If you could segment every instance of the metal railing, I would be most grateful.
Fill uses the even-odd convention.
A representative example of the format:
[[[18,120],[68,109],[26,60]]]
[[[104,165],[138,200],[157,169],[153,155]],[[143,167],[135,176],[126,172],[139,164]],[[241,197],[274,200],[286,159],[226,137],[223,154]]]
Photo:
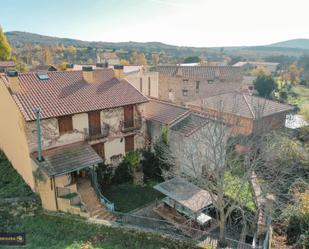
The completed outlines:
[[[99,198],[101,203],[110,211],[114,211],[115,209],[114,203],[113,203],[106,198],[102,193],[99,187],[97,181],[96,174],[95,172],[91,173],[93,174],[91,180],[91,184],[96,193],[98,198]]]
[[[89,140],[103,138],[108,136],[109,135],[109,131],[110,129],[109,125],[105,124],[103,126],[99,127],[91,127],[87,129],[85,129],[86,131],[85,130],[86,139]]]
[[[123,132],[127,132],[132,131],[138,129],[140,129],[142,125],[142,119],[140,118],[133,118],[135,119],[130,119],[121,121],[121,131]]]

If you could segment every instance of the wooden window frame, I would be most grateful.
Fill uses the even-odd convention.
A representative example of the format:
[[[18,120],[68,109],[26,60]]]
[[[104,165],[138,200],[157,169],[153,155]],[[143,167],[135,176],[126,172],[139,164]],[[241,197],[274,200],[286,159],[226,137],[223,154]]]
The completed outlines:
[[[67,115],[65,116],[61,116],[57,118],[58,124],[59,133],[62,134],[73,132],[73,124],[72,115]]]

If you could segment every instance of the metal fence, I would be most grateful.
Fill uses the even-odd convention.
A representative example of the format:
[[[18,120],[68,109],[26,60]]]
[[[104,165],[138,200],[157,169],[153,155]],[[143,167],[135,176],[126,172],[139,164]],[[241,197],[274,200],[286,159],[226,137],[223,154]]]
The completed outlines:
[[[164,234],[167,234],[181,239],[190,240],[190,242],[196,243],[202,246],[207,246],[208,248],[217,249],[218,243],[218,239],[217,235],[185,225],[177,225],[168,221],[164,220],[131,214],[118,212],[113,212],[117,222],[124,225],[128,225],[140,228],[144,230],[149,230]],[[229,238],[226,239],[227,244],[226,249],[262,249],[262,247],[255,246]]]

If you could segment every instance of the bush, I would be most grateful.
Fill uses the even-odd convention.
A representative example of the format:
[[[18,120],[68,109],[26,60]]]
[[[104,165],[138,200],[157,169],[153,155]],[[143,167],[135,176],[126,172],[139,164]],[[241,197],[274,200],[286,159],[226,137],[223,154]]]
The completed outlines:
[[[255,88],[258,92],[261,97],[269,98],[271,97],[271,93],[275,90],[276,86],[276,83],[274,79],[270,76],[263,75],[259,75],[254,82],[254,86]]]
[[[119,183],[133,182],[135,172],[140,159],[140,156],[138,152],[137,151],[133,151],[128,153],[127,153],[122,162],[120,163],[115,172],[115,174],[112,180],[113,184],[114,183],[120,184]]]
[[[112,179],[112,182],[117,184],[129,182],[132,183],[133,181],[133,177],[130,171],[130,164],[128,161],[124,160],[117,166],[115,173]]]
[[[97,177],[99,185],[103,185],[110,184],[112,180],[112,168],[109,168],[106,164],[102,163],[98,165],[97,172]]]
[[[151,179],[153,180],[157,180],[161,181],[162,179],[161,173],[162,174],[161,170],[159,166],[159,161],[155,154],[152,152],[150,148],[148,148],[142,152],[143,158],[141,162],[143,170],[144,176],[144,181],[147,181]]]

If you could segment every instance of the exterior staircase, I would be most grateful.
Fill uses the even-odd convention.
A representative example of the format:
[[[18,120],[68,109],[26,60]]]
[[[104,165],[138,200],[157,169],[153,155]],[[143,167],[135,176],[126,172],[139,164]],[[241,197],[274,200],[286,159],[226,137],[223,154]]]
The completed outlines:
[[[86,178],[83,178],[78,180],[77,187],[78,193],[80,194],[81,198],[82,201],[85,206],[88,213],[89,213],[90,217],[100,219],[108,220],[112,221],[116,219],[115,218],[100,202],[91,184],[90,180]]]

